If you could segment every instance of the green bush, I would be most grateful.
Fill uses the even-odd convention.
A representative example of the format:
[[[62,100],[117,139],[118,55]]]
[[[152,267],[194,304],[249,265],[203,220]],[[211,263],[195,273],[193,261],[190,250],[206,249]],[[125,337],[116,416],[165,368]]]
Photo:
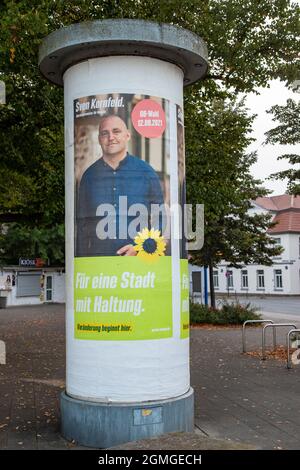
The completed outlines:
[[[213,309],[205,305],[190,302],[190,322],[196,324],[201,324],[206,323],[220,325],[225,325],[229,324],[236,325],[241,324],[247,320],[257,320],[262,318],[260,314],[257,313],[256,307],[251,305],[250,303],[243,305],[238,302],[231,303],[224,300],[220,309]]]

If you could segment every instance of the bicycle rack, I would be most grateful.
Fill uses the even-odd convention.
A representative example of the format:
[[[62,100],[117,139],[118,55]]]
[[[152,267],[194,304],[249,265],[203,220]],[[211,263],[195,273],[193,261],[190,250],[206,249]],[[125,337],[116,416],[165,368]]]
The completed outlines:
[[[300,329],[291,329],[287,334],[287,369],[291,369],[292,368],[290,360],[290,337],[292,333],[300,333]]]
[[[296,330],[296,326],[295,324],[287,323],[275,323],[271,324],[268,324],[263,327],[262,334],[262,360],[266,360],[265,349],[265,336],[266,330],[269,326],[270,327],[274,328],[291,326],[295,328]],[[276,345],[276,343],[274,348],[275,350]]]
[[[247,320],[243,323],[242,332],[242,337],[243,349],[243,353],[247,352],[246,351],[246,325],[252,323],[269,323],[273,324],[274,322],[271,320]],[[276,346],[276,331],[274,328],[273,333],[273,337],[274,349]]]

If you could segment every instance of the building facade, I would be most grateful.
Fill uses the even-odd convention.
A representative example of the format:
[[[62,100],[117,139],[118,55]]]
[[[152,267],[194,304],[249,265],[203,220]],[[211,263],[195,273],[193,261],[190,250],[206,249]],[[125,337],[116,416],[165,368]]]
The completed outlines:
[[[268,230],[269,236],[275,239],[276,243],[283,247],[283,251],[280,255],[273,258],[273,264],[269,266],[251,264],[238,269],[229,267],[226,261],[221,262],[214,270],[214,285],[216,294],[235,293],[239,295],[300,295],[300,196],[297,197],[285,194],[280,196],[266,197],[258,198],[253,204],[250,213],[268,213],[272,215],[272,221],[277,224]],[[201,298],[204,287],[204,272],[203,268],[195,266],[190,266],[190,291],[194,299]]]
[[[18,266],[2,267],[0,273],[0,308],[24,305],[36,305],[46,303],[61,303],[65,302],[65,276],[63,268],[27,268]]]
[[[229,267],[227,262],[223,261],[214,269],[213,280],[216,294],[259,295],[300,295],[300,196],[285,195],[259,198],[253,203],[250,213],[270,213],[276,225],[268,231],[269,236],[276,240],[277,244],[283,247],[283,252],[278,256],[273,258],[273,264],[269,266],[251,264],[238,269]],[[21,305],[36,305],[44,303],[65,303],[65,280],[64,267],[44,267],[40,268],[34,267],[11,266],[0,268],[0,308]],[[203,301],[204,293],[205,274],[203,267],[189,265],[190,281],[190,295],[196,301]],[[209,277],[207,273],[207,283],[209,291]]]

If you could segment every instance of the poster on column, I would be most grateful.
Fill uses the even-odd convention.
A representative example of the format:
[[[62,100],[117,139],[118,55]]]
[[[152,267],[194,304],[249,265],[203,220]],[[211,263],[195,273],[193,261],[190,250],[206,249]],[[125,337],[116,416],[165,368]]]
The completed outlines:
[[[76,339],[113,341],[159,339],[171,337],[173,333],[172,314],[172,278],[169,207],[170,201],[170,154],[169,101],[162,98],[137,94],[113,93],[81,97],[74,100],[74,151],[75,197],[74,231],[75,241],[74,266],[74,334]]]
[[[183,339],[189,337],[189,277],[187,253],[185,231],[186,223],[184,209],[186,201],[185,169],[185,158],[184,135],[184,128],[183,109],[178,105],[176,105],[177,125],[177,144],[178,166],[179,203],[181,207],[182,221],[181,228],[180,251],[180,298],[181,296],[180,304],[181,326],[181,338]]]

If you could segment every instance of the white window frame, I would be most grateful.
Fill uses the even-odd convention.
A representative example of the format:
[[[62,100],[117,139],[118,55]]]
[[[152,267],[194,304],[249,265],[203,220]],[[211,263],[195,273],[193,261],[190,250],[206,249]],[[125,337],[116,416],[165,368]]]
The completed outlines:
[[[275,269],[274,272],[274,290],[283,290],[283,282],[282,269]],[[280,279],[279,285],[278,286],[278,282],[276,282]]]
[[[213,284],[215,289],[218,289],[219,287],[219,275],[218,270],[213,270]]]
[[[234,288],[233,277],[233,272],[234,271],[230,270],[225,271],[230,274],[227,277],[226,275],[227,283],[227,289],[232,289]]]
[[[241,270],[241,289],[248,289],[249,287],[249,281],[248,274],[248,270]],[[246,280],[246,282],[243,281]]]
[[[264,270],[258,270],[256,271],[257,285],[257,290],[265,290],[265,275]]]
[[[281,246],[282,248],[281,237],[272,237],[272,239],[276,242],[275,245],[276,246]],[[277,260],[282,259],[282,254],[278,255],[275,256],[271,258],[273,259],[279,259]]]

